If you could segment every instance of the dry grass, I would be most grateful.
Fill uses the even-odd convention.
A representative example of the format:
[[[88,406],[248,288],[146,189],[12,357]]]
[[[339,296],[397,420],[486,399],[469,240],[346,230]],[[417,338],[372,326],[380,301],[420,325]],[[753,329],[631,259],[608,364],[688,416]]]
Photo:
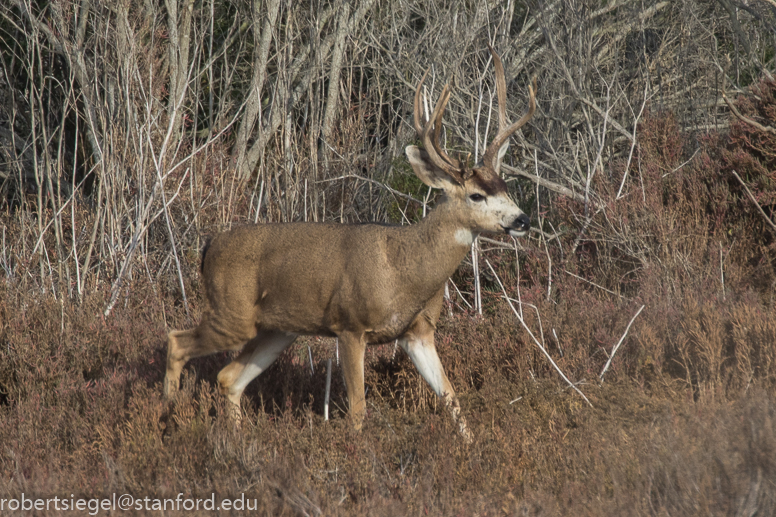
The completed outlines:
[[[180,492],[205,496],[256,498],[263,514],[372,514],[493,515],[497,514],[578,515],[726,515],[756,508],[766,515],[776,509],[776,408],[773,404],[775,310],[751,301],[730,303],[720,319],[720,308],[695,302],[677,310],[678,325],[656,332],[662,314],[645,310],[602,386],[594,382],[604,358],[595,340],[623,332],[627,303],[614,308],[619,317],[600,320],[586,297],[540,310],[561,332],[564,356],[557,361],[576,379],[588,379],[581,387],[594,404],[592,409],[558,381],[493,298],[488,303],[495,315],[481,319],[460,312],[443,320],[438,335],[439,351],[457,389],[477,440],[470,448],[463,445],[449,419],[400,350],[393,360],[391,345],[374,350],[367,377],[369,413],[364,431],[355,433],[339,408],[345,407],[343,384],[335,366],[333,420],[321,419],[325,360],[334,354],[332,342],[301,341],[247,391],[248,417],[240,429],[232,429],[212,383],[226,356],[196,360],[186,369],[182,391],[170,404],[161,398],[164,357],[165,312],[170,326],[184,325],[183,309],[170,309],[142,280],[107,321],[98,315],[108,293],[92,293],[81,306],[57,303],[46,296],[33,304],[28,294],[3,286],[0,385],[1,498],[21,495],[102,497],[114,492],[171,499]],[[646,360],[640,343],[655,342],[657,332],[663,341],[662,356]],[[680,376],[650,365],[678,360]],[[315,374],[310,374],[306,345],[313,345]]]

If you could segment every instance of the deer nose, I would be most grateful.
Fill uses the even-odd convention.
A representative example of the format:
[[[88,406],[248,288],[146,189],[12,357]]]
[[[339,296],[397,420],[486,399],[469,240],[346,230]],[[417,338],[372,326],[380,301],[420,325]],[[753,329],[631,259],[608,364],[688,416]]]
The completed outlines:
[[[514,228],[519,231],[529,231],[531,221],[529,216],[527,214],[523,213],[514,220],[513,225]]]

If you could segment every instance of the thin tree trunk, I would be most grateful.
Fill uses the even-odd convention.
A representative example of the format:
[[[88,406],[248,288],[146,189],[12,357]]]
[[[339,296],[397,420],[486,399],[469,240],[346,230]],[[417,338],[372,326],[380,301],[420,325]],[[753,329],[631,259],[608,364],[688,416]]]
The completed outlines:
[[[336,39],[332,55],[331,67],[329,78],[328,92],[321,133],[322,139],[321,145],[323,149],[322,155],[325,159],[328,168],[328,159],[329,153],[326,148],[326,144],[331,142],[337,111],[340,87],[340,80],[342,64],[345,48],[345,40],[348,33],[347,27],[350,14],[349,4],[345,3],[340,8],[340,14]]]
[[[309,43],[298,55],[289,72],[289,84],[294,84],[300,74],[304,70],[304,75],[296,82],[296,86],[289,98],[285,109],[292,110],[307,91],[315,72],[314,67],[309,66],[309,55],[313,43]],[[273,105],[271,118],[266,125],[261,127],[258,137],[247,153],[245,161],[241,170],[243,174],[250,174],[258,162],[269,140],[285,119],[285,113]],[[347,26],[347,32],[353,33],[374,4],[376,0],[364,0],[350,17]],[[335,41],[336,34],[329,34],[320,45],[320,61],[325,61]]]
[[[248,141],[257,126],[262,124],[260,118],[264,84],[266,80],[268,59],[271,42],[275,29],[281,0],[271,0],[267,6],[267,12],[263,14],[264,22],[257,50],[253,62],[253,73],[244,114],[238,130],[236,141],[232,153],[232,161],[235,167],[239,172],[239,177],[244,180],[250,176],[254,167],[245,167],[245,161]],[[260,8],[260,0],[255,0],[253,10],[253,24],[258,27],[262,16]]]
[[[191,24],[194,0],[186,0],[182,12],[178,14],[178,0],[165,0],[165,6],[168,12],[168,30],[169,34],[168,49],[168,59],[170,68],[169,87],[170,116],[174,117],[172,128],[172,137],[174,142],[179,140],[182,126],[183,114],[178,108],[182,105],[187,88],[189,76],[189,63]]]

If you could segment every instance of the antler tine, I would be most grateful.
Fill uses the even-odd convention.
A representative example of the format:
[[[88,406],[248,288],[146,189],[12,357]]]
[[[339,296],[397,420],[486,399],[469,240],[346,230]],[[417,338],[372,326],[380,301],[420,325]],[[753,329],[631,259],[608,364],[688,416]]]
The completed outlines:
[[[424,125],[426,125],[426,121],[421,109],[420,102],[422,87],[430,69],[427,69],[420,81],[417,88],[414,99],[414,126],[419,138],[422,138]]]
[[[503,131],[507,127],[506,116],[506,84],[504,71],[502,63],[498,55],[490,44],[488,44],[488,48],[493,58],[494,62],[496,81],[496,85],[498,102],[499,132]]]
[[[437,107],[441,106],[439,113],[435,108],[433,120],[434,121],[433,130],[433,134],[432,143],[437,154],[446,162],[457,170],[460,170],[460,163],[456,160],[448,156],[447,154],[441,146],[440,141],[442,126],[442,117],[450,96],[451,90],[448,85],[446,85],[440,97]]]
[[[453,160],[439,147],[439,135],[441,131],[441,123],[443,114],[450,95],[450,89],[449,84],[445,86],[429,120],[425,120],[420,104],[420,98],[422,85],[428,73],[428,69],[424,74],[417,88],[414,101],[414,125],[417,133],[422,142],[426,152],[433,163],[458,182],[462,183],[462,179],[458,164]]]
[[[500,130],[487,149],[483,157],[483,163],[493,169],[494,172],[498,173],[498,154],[501,147],[510,136],[528,122],[534,113],[536,108],[535,98],[536,84],[536,78],[534,75],[531,86],[529,84],[529,108],[522,118],[510,126]],[[503,77],[503,68],[502,70],[502,79]],[[498,100],[501,104],[501,99]]]

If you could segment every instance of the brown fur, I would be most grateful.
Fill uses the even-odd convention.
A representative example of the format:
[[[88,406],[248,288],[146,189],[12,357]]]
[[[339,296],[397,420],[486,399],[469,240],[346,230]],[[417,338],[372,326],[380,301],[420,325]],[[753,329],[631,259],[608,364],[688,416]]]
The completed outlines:
[[[493,196],[502,193],[507,193],[507,184],[500,176],[487,174],[485,169],[475,169],[472,179],[488,196]]]

